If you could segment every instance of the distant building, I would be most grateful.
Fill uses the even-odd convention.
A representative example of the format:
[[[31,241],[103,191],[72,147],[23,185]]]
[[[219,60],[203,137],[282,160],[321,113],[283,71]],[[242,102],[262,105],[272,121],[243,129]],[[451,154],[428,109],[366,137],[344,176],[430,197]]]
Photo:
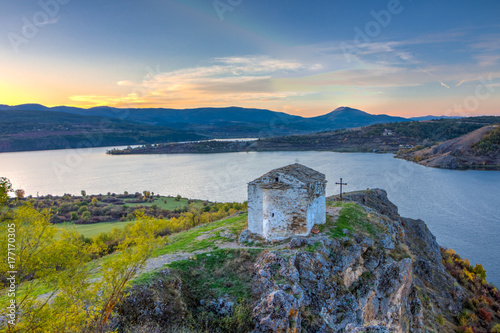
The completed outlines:
[[[392,130],[388,129],[384,129],[383,135],[386,136],[393,136],[394,134]]]
[[[272,170],[264,175],[248,183],[248,229],[253,233],[258,234],[269,240],[279,240],[294,236],[308,236],[314,224],[324,224],[326,220],[326,213],[325,190],[327,181],[324,174],[297,163]]]

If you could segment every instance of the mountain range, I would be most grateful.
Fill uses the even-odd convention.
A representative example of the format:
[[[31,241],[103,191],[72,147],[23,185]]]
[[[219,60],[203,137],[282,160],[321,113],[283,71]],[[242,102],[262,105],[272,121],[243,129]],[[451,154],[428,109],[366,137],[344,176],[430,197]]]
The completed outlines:
[[[306,134],[346,128],[353,128],[382,123],[406,122],[414,119],[385,115],[375,115],[359,110],[347,107],[340,107],[324,115],[309,118],[263,109],[255,109],[235,107],[183,109],[149,108],[141,108],[125,109],[109,107],[96,107],[87,109],[67,106],[48,107],[38,104],[24,104],[14,106],[0,105],[0,151],[9,151],[74,148],[77,143],[85,141],[85,136],[99,134],[102,139],[91,146],[130,145],[219,138],[258,138],[298,134]],[[103,123],[107,124],[105,130],[101,129]]]
[[[272,133],[280,135],[301,132],[310,132],[366,126],[377,123],[398,122],[416,120],[433,119],[446,117],[429,116],[414,118],[407,118],[385,115],[374,115],[360,110],[347,107],[340,107],[324,115],[309,118],[263,109],[256,109],[235,107],[213,108],[179,109],[155,108],[143,108],[123,109],[104,106],[86,109],[66,106],[48,107],[38,104],[25,104],[16,106],[0,105],[0,111],[44,111],[68,113],[84,116],[95,116],[109,118],[118,118],[126,121],[158,126],[165,126],[180,129],[201,131],[210,136],[210,130],[216,130],[218,135],[223,134],[224,130],[228,130],[225,136],[233,137],[231,127],[250,130],[261,130],[267,128],[281,133]]]

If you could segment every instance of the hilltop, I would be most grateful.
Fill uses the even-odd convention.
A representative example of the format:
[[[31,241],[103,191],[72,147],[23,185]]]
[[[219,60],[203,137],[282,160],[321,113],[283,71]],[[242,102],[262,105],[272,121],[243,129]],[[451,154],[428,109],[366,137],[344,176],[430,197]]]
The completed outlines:
[[[412,150],[409,152],[402,152],[399,156],[406,159],[411,160],[423,165],[433,167],[453,169],[473,169],[477,168],[490,169],[500,168],[500,125],[492,125],[482,127],[472,132],[430,147],[422,149]]]
[[[108,285],[101,276],[125,258],[136,254],[135,247],[117,249],[122,241],[152,223],[160,224],[158,231],[161,239],[140,270],[135,268],[132,283],[118,300],[102,331],[163,333],[186,332],[410,332],[497,332],[500,327],[500,292],[486,281],[486,273],[481,265],[472,266],[451,250],[441,249],[423,221],[401,217],[396,206],[388,200],[386,191],[379,189],[346,193],[342,202],[335,196],[327,198],[327,222],[309,236],[270,242],[241,232],[247,227],[246,205],[221,204],[217,207],[200,205],[193,200],[193,208],[170,220],[143,217],[135,224],[93,236],[82,237],[77,244],[102,244],[102,252],[85,265],[90,271],[91,280],[84,283],[75,295],[72,288],[53,293],[54,284],[34,284],[35,306],[57,307],[67,293],[73,297],[90,296],[75,303],[73,298],[68,301],[77,309],[91,309],[102,293],[109,294],[109,290],[94,291],[91,284]],[[115,204],[117,200],[132,200],[126,196],[119,198],[110,195],[92,198],[96,208],[108,209],[105,203]],[[29,277],[18,289],[23,292],[36,281]],[[73,308],[69,307],[65,313],[67,321],[73,323]],[[62,270],[55,274],[60,282],[67,271]],[[7,297],[4,292],[0,297],[2,308]],[[77,277],[69,269],[70,283]],[[55,321],[49,320],[38,325],[52,325]],[[55,238],[56,245],[66,240]],[[147,244],[135,245],[142,250]],[[78,251],[80,245],[67,251]],[[169,207],[177,201],[165,202]],[[12,213],[24,212],[22,207]],[[88,198],[78,198],[80,204]],[[44,203],[55,198],[44,198]],[[47,225],[44,230],[53,233]],[[60,204],[54,211],[62,209]],[[1,316],[0,325],[5,324]]]
[[[296,237],[280,242],[266,242],[260,239],[238,239],[238,235],[245,226],[246,214],[225,220],[211,227],[206,225],[176,236],[159,256],[150,260],[148,273],[140,278],[131,290],[131,296],[121,304],[114,320],[115,325],[133,331],[141,331],[147,327],[155,332],[173,332],[183,326],[186,333],[192,330],[230,332],[466,332],[467,327],[474,327],[474,332],[486,332],[500,321],[500,293],[484,280],[485,274],[480,265],[473,267],[452,251],[440,248],[423,221],[401,217],[396,207],[387,198],[386,191],[376,189],[347,194],[341,203],[334,197],[328,198],[327,210],[328,222],[319,228],[319,232],[308,237]]]

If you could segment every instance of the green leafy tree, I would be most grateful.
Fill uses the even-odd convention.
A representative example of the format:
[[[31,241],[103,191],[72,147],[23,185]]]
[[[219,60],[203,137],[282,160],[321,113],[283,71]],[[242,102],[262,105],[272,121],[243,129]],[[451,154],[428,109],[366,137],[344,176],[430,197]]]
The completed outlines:
[[[111,260],[103,260],[94,265],[88,266],[89,261],[102,249],[103,244],[96,242],[90,244],[75,232],[59,231],[49,222],[50,216],[46,211],[40,212],[28,205],[23,205],[12,212],[12,222],[16,226],[16,264],[18,289],[16,297],[17,316],[14,323],[7,326],[7,332],[106,332],[109,328],[109,319],[117,303],[125,297],[125,291],[133,278],[162,241],[157,236],[159,225],[158,220],[140,215],[136,223],[127,228],[126,235],[122,235],[122,240]],[[0,281],[5,281],[5,273],[9,270],[6,262],[0,262]],[[5,303],[0,305],[0,316],[5,315]],[[1,256],[6,256],[5,247],[1,247]],[[3,295],[8,289],[2,289]]]
[[[0,177],[0,209],[8,200],[8,193],[13,191],[11,182],[10,181],[10,180],[4,177]]]

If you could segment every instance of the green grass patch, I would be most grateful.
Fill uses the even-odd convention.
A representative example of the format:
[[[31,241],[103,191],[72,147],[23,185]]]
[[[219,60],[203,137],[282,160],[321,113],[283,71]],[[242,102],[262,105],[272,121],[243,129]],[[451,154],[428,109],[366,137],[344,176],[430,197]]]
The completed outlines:
[[[322,226],[318,226],[322,232],[327,231],[332,238],[340,238],[345,236],[343,230],[346,229],[355,233],[361,233],[374,238],[384,231],[381,226],[374,220],[370,218],[370,217],[362,207],[355,203],[349,202],[337,202],[335,205],[342,208],[340,212],[336,223],[332,223],[331,219],[327,219],[327,223]]]
[[[230,249],[221,249],[208,253],[194,255],[192,260],[184,260],[171,263],[167,266],[178,272],[184,282],[195,297],[204,299],[208,297],[216,298],[221,297],[227,294],[234,300],[242,300],[251,298],[252,266],[257,256],[261,250],[243,249],[236,250]]]
[[[180,233],[169,235],[169,244],[159,250],[155,255],[155,256],[182,251],[183,252],[192,252],[198,250],[202,250],[216,247],[216,243],[218,240],[229,241],[230,239],[220,236],[218,231],[215,231],[213,235],[208,235],[212,230],[219,228],[225,228],[237,238],[240,232],[246,228],[248,214],[243,214],[221,220],[216,222],[208,223]],[[207,237],[199,237],[203,235]]]
[[[74,230],[79,233],[86,237],[92,237],[96,236],[101,233],[111,232],[114,227],[119,229],[123,228],[128,224],[133,222],[129,221],[123,222],[117,221],[115,222],[105,222],[89,224],[80,224],[68,223],[56,224],[55,226],[60,229],[67,230]]]
[[[159,197],[154,197],[152,202],[146,202],[146,201],[138,203],[129,202],[132,201],[136,201],[133,199],[124,199],[124,203],[126,206],[133,207],[141,206],[148,207],[155,205],[160,209],[165,209],[170,210],[181,209],[189,206],[188,199],[182,198],[178,201],[173,197],[165,197],[161,196]],[[202,207],[203,201],[197,200],[193,202],[196,202],[197,206]]]

